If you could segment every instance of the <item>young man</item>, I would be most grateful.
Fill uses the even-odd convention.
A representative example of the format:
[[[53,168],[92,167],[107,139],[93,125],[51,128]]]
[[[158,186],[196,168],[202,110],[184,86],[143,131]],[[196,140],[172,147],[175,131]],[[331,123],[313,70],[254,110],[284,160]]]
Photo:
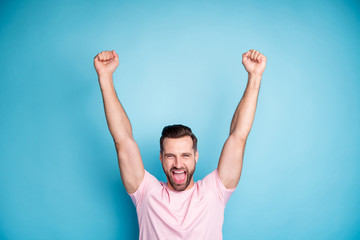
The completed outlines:
[[[257,50],[250,50],[242,55],[242,62],[248,74],[248,82],[242,98],[237,107],[231,123],[229,136],[224,145],[217,168],[203,179],[195,183],[192,178],[198,158],[197,139],[189,127],[181,125],[172,125],[164,128],[160,140],[160,159],[168,183],[160,182],[145,170],[137,144],[133,138],[131,124],[123,108],[118,99],[114,88],[112,76],[119,63],[118,54],[114,51],[103,51],[94,58],[94,65],[97,72],[103,99],[106,117],[108,126],[115,143],[122,181],[127,191],[135,204],[138,218],[140,233],[140,239],[222,239],[222,227],[226,203],[238,184],[241,174],[244,151],[247,138],[253,123],[262,75],[265,69],[267,58]]]

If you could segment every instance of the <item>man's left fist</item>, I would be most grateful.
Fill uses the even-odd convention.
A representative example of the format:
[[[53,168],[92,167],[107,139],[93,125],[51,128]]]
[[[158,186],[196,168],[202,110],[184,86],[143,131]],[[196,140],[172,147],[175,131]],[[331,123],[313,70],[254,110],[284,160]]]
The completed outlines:
[[[265,69],[266,65],[267,58],[262,54],[259,52],[255,50],[249,50],[249,51],[243,54],[242,57],[242,62],[245,68],[249,75],[259,76],[261,77]]]

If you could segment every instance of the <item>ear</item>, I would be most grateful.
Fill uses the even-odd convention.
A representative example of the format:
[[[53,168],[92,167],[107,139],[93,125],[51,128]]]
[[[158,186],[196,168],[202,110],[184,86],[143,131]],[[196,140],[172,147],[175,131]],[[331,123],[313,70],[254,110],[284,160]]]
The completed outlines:
[[[162,156],[162,152],[160,150],[160,152],[159,158],[161,162],[162,164],[162,159],[163,161]]]
[[[196,150],[195,157],[195,159],[196,163],[197,163],[199,156],[198,150]]]

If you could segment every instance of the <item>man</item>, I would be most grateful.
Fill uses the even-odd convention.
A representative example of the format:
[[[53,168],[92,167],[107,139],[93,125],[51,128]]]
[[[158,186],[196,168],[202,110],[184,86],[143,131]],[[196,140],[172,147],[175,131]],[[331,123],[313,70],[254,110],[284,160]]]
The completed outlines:
[[[255,50],[250,50],[242,55],[242,62],[248,74],[248,82],[242,98],[237,107],[231,123],[229,136],[223,147],[217,168],[203,179],[195,183],[192,178],[198,158],[197,139],[189,127],[181,125],[172,125],[164,128],[160,140],[160,160],[167,179],[167,183],[160,182],[153,176],[145,170],[137,144],[133,138],[131,124],[124,110],[117,97],[113,83],[112,75],[119,63],[118,54],[114,51],[103,51],[94,58],[94,65],[97,72],[103,99],[107,123],[116,147],[121,177],[126,190],[131,197],[136,207],[138,218],[140,234],[140,239],[222,239],[222,229],[225,205],[238,184],[241,174],[244,151],[247,138],[253,124],[261,80],[267,61],[266,56]]]

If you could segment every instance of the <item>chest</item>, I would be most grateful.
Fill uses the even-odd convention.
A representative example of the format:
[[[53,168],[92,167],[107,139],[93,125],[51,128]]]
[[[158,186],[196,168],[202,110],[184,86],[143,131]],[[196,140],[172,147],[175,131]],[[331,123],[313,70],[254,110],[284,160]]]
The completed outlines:
[[[195,189],[191,192],[184,194],[178,194],[170,192],[165,188],[158,192],[154,192],[145,197],[143,201],[142,208],[140,209],[142,217],[155,223],[170,227],[188,229],[199,225],[199,223],[206,224],[208,227],[214,219],[221,219],[223,215],[224,210],[221,205],[218,196],[209,190],[203,189],[201,190]]]

